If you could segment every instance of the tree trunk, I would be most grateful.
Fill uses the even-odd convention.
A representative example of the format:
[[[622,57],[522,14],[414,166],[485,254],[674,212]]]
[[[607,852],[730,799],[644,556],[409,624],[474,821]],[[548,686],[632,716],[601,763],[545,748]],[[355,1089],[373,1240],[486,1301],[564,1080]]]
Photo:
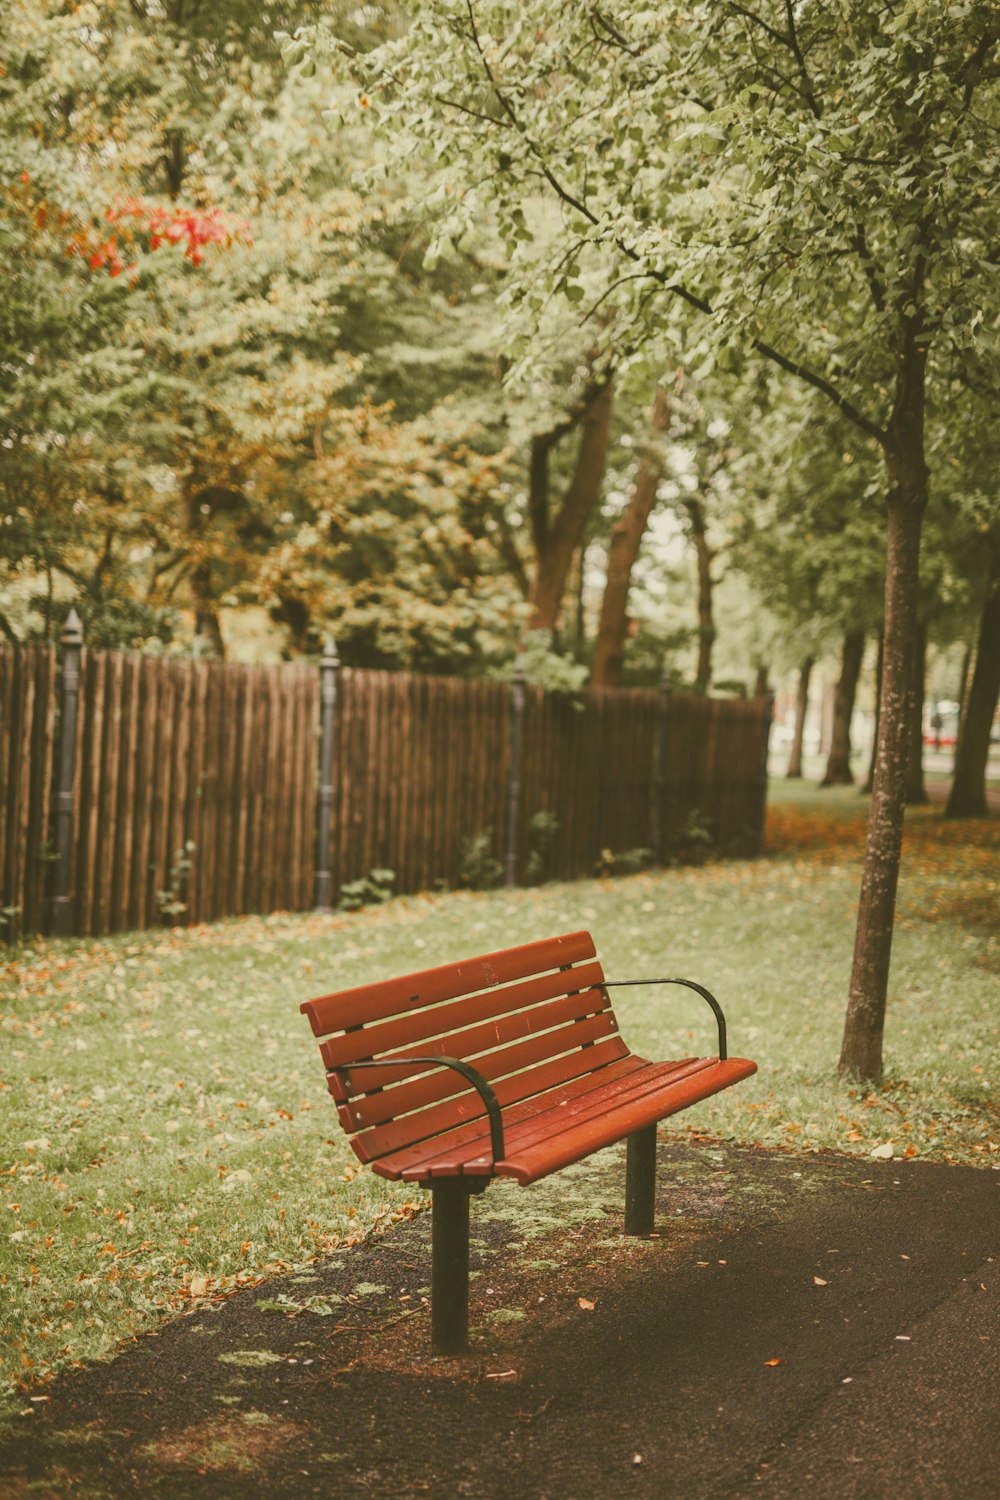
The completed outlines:
[[[805,657],[800,667],[796,698],[795,720],[792,745],[786,772],[786,779],[802,778],[802,769],[804,730],[808,708],[810,680],[815,658],[810,654]]]
[[[207,642],[207,654],[223,659],[226,653],[219,617],[210,561],[203,545],[204,519],[200,506],[206,490],[193,476],[185,487],[184,506],[185,528],[188,536],[191,565],[188,582],[195,614],[195,633],[196,645],[202,641]]]
[[[852,784],[854,779],[850,764],[851,746],[850,729],[865,644],[864,631],[850,630],[845,633],[843,645],[841,672],[835,691],[831,743],[825,774],[822,781],[823,786]]]
[[[985,783],[991,729],[1000,690],[1000,551],[994,551],[987,592],[980,621],[975,666],[956,751],[954,776],[945,814],[950,817],[970,817],[985,816],[988,810]]]
[[[906,805],[923,805],[929,801],[924,781],[923,770],[923,717],[925,690],[927,636],[926,623],[918,621],[914,653],[913,678],[911,691],[909,748],[906,789]]]
[[[713,581],[711,567],[715,554],[708,544],[704,507],[699,497],[695,496],[683,501],[691,524],[691,533],[696,555],[697,575],[698,653],[695,681],[695,689],[707,694],[712,679],[712,658],[715,636],[713,604]]]
[[[755,680],[753,692],[754,697],[764,697],[770,692],[768,668],[766,664],[758,664],[755,673]]]
[[[575,469],[555,518],[550,513],[548,462],[553,447],[569,425],[533,439],[529,483],[529,510],[535,554],[535,569],[528,601],[531,607],[528,629],[555,632],[572,560],[582,543],[587,523],[598,502],[605,469],[613,394],[612,382],[608,379],[590,398],[580,423],[580,434]]]
[[[888,523],[884,625],[884,658],[875,777],[870,811],[849,995],[839,1067],[840,1074],[874,1081],[882,1072],[882,1044],[905,804],[909,703],[919,600],[919,561],[921,530],[928,497],[924,444],[924,351],[917,347],[912,328],[900,356],[896,399],[884,446],[888,483]]]
[[[882,675],[884,663],[884,631],[879,629],[876,665],[872,744],[867,777],[864,785],[861,790],[863,794],[869,794],[873,791],[880,716]]]
[[[632,573],[657,495],[662,465],[655,452],[647,451],[642,457],[626,510],[613,527],[608,551],[606,580],[590,678],[590,686],[614,687],[620,685],[628,621],[627,609]],[[665,393],[657,387],[652,411],[651,426],[654,433],[666,432],[669,422],[669,406]]]

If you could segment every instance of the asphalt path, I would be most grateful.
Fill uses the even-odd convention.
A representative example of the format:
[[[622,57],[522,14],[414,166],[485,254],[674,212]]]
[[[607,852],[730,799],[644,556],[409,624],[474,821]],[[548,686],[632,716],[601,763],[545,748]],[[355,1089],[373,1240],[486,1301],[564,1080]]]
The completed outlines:
[[[620,1234],[621,1151],[609,1152],[528,1190],[496,1186],[473,1204],[473,1349],[461,1359],[433,1359],[428,1350],[429,1221],[426,1215],[287,1277],[200,1309],[102,1365],[61,1380],[0,1438],[0,1496],[417,1496],[586,1500],[596,1495],[658,1497],[891,1497],[996,1499],[1000,1482],[1000,1171],[922,1163],[778,1153],[661,1139],[656,1236],[629,1241]]]

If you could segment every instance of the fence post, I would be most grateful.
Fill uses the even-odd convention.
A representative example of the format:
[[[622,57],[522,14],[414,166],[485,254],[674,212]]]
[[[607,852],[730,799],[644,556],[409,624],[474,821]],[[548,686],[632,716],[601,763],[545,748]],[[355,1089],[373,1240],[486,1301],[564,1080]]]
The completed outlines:
[[[506,870],[505,884],[509,888],[517,885],[518,826],[523,754],[523,728],[525,693],[525,671],[523,657],[517,656],[511,690],[512,705],[511,756],[508,792],[508,804]]]
[[[654,773],[651,815],[651,847],[654,866],[662,866],[664,849],[663,832],[670,697],[672,686],[669,670],[664,668],[659,693],[656,738],[654,749]]]
[[[757,843],[757,855],[764,854],[767,800],[769,742],[774,710],[775,696],[774,691],[767,693],[765,700],[766,710],[761,757],[759,827]]]
[[[327,635],[320,663],[321,691],[320,695],[321,713],[320,777],[317,795],[317,860],[314,911],[323,913],[331,911],[330,826],[333,792],[332,784],[337,686],[339,659],[334,639]]]
[[[56,854],[51,912],[51,930],[53,935],[64,936],[69,933],[69,889],[73,812],[73,787],[80,674],[80,664],[83,641],[82,625],[75,609],[71,608],[60,637],[62,652],[62,675],[59,730],[59,752],[56,803]]]

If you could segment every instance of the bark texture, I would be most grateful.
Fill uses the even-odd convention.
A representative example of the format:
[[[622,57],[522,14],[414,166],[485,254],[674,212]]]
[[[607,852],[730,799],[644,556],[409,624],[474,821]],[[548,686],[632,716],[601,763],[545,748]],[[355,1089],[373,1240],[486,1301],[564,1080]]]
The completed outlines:
[[[884,628],[884,659],[876,761],[848,1002],[839,1067],[841,1074],[871,1081],[881,1076],[884,1024],[904,816],[913,662],[918,620],[920,539],[928,495],[924,443],[924,349],[918,345],[918,326],[911,322],[899,354],[897,384],[892,415],[883,444],[888,484],[888,517]]]
[[[556,632],[572,559],[582,544],[586,527],[599,499],[605,470],[613,392],[610,378],[589,392],[580,415],[533,439],[529,475],[529,515],[535,559],[535,568],[528,597],[531,608],[528,629]],[[579,438],[574,470],[561,502],[554,515],[550,492],[550,457],[560,437],[579,425]]]
[[[821,785],[853,784],[853,775],[850,764],[851,748],[850,730],[865,644],[864,631],[850,630],[845,633],[842,650],[841,671],[835,690],[831,742],[826,769]]]
[[[994,552],[985,603],[980,620],[975,665],[956,750],[954,776],[945,814],[950,817],[974,817],[987,815],[985,781],[991,728],[1000,692],[1000,550]]]
[[[813,655],[806,655],[800,667],[796,696],[795,719],[792,744],[785,778],[792,779],[801,778],[802,774],[804,729],[808,710],[810,682],[814,663]]]
[[[628,601],[633,570],[656,498],[663,465],[655,452],[647,451],[642,457],[625,512],[614,524],[608,550],[606,581],[590,677],[590,686],[612,687],[620,685],[628,623]],[[669,406],[665,393],[658,388],[655,395],[650,425],[654,433],[666,432],[669,422]]]

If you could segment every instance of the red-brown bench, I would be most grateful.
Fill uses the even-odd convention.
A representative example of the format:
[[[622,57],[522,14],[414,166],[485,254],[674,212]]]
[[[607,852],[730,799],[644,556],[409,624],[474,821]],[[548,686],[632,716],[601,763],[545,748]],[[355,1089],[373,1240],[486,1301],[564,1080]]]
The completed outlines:
[[[494,1175],[529,1184],[621,1139],[627,1139],[625,1233],[649,1234],[654,1222],[656,1122],[755,1073],[755,1062],[727,1057],[725,1020],[718,1002],[700,985],[681,978],[616,982],[687,985],[709,1002],[718,1024],[718,1055],[653,1063],[630,1052],[621,1038],[594,943],[587,932],[576,932],[312,999],[300,1005],[320,1042],[329,1088],[356,1155],[385,1178],[416,1182],[432,1190],[432,1341],[436,1352],[457,1353],[467,1344],[469,1195],[483,1190]]]

